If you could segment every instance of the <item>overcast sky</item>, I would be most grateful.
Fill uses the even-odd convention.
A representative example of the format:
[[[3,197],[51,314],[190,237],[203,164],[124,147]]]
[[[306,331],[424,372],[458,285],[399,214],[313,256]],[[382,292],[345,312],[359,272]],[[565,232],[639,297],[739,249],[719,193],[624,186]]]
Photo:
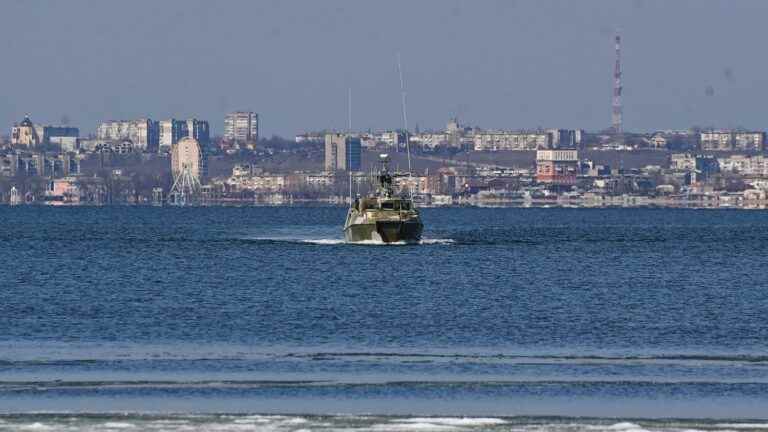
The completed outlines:
[[[241,109],[258,111],[262,120],[262,135],[291,135],[303,131],[347,126],[347,88],[353,91],[353,126],[357,129],[395,128],[402,125],[396,54],[401,53],[407,90],[410,127],[443,128],[448,117],[458,114],[463,123],[489,128],[522,128],[553,127],[602,129],[610,125],[614,29],[619,29],[623,37],[625,130],[633,131],[700,126],[767,128],[764,103],[768,95],[768,60],[765,47],[768,0],[704,0],[550,1],[546,0],[276,1],[5,1],[0,2],[0,54],[1,62],[0,119],[5,133],[28,112],[36,122],[56,124],[66,119],[87,135],[102,120],[149,116],[155,119],[194,117],[209,120],[215,133],[222,132],[224,112]]]

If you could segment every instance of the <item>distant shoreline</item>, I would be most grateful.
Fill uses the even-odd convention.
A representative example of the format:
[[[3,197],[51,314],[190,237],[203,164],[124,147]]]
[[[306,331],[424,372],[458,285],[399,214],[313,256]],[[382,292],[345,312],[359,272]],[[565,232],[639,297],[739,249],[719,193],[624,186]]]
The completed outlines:
[[[504,202],[465,203],[448,205],[422,205],[417,207],[421,209],[431,209],[490,208],[504,209],[508,208],[527,209],[627,209],[631,208],[662,209],[704,209],[708,210],[717,209],[762,210],[768,209],[768,201],[764,201],[734,204],[730,203],[705,203],[691,201],[683,202],[678,201],[672,202],[650,201],[639,203],[625,203],[613,202],[596,204],[592,202],[537,201],[528,203],[522,202]],[[125,203],[117,204],[53,204],[41,203],[19,204],[0,203],[0,207],[18,207],[22,208],[33,207],[68,208],[212,208],[270,207],[275,208],[336,208],[347,209],[349,205],[316,201],[274,204],[262,203],[221,203],[179,206],[167,204],[163,205],[154,205],[150,203],[134,204]]]

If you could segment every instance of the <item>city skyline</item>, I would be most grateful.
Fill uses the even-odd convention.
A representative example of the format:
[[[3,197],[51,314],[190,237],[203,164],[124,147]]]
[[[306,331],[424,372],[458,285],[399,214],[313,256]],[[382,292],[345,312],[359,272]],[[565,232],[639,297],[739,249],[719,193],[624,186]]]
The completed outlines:
[[[234,3],[227,9],[194,2],[153,4],[147,8],[115,4],[22,2],[5,4],[9,16],[32,15],[35,24],[30,26],[13,19],[1,29],[0,55],[15,60],[8,69],[0,111],[0,121],[9,126],[31,112],[41,123],[74,125],[91,132],[101,121],[145,117],[222,119],[227,112],[250,109],[262,115],[262,136],[289,136],[304,131],[346,128],[348,88],[353,88],[355,129],[392,129],[402,126],[396,52],[402,55],[411,128],[438,129],[448,117],[458,115],[465,123],[494,128],[566,127],[598,130],[610,127],[614,33],[620,30],[623,45],[624,127],[627,131],[711,126],[727,128],[767,129],[760,107],[768,92],[764,76],[765,61],[759,57],[760,18],[768,8],[763,2],[677,2],[637,1],[615,2],[476,2],[430,2],[386,4],[343,2],[318,3],[298,2]],[[211,133],[221,135],[224,124],[213,120]],[[122,16],[122,27],[109,24],[115,15]]]

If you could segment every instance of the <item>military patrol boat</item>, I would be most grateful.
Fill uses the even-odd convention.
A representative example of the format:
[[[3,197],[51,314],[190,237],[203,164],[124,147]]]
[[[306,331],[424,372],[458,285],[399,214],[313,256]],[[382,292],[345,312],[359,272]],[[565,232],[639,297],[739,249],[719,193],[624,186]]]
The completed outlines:
[[[377,177],[377,186],[374,192],[363,198],[357,197],[348,212],[344,228],[345,240],[352,243],[370,241],[388,243],[418,243],[421,239],[423,225],[418,211],[414,205],[412,197],[395,193],[393,186],[393,175],[389,171],[388,166],[389,160],[388,155],[381,155],[381,169]]]

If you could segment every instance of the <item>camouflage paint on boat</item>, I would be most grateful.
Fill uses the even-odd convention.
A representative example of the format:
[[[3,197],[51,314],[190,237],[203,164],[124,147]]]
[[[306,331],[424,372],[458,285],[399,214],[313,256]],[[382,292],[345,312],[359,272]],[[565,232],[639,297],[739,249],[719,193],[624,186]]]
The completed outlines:
[[[413,243],[418,243],[421,239],[423,228],[419,213],[410,197],[395,196],[392,183],[393,178],[387,168],[388,158],[382,154],[382,169],[378,177],[379,183],[376,192],[364,198],[355,199],[347,215],[344,230],[346,242],[354,242]]]

